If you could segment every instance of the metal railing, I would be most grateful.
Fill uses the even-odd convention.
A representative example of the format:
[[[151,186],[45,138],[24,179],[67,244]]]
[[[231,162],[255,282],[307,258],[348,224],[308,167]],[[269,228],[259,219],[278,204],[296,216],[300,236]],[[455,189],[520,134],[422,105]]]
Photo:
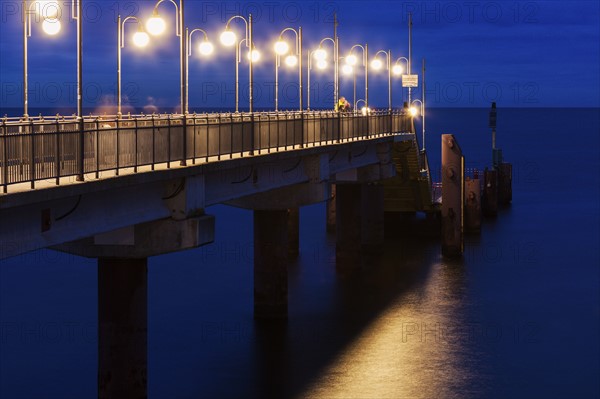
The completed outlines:
[[[124,116],[87,116],[81,121],[74,117],[30,118],[26,121],[13,118],[0,118],[0,184],[6,194],[10,185],[29,182],[33,190],[36,181],[53,179],[58,186],[62,177],[77,176],[94,173],[97,179],[102,171],[114,171],[117,176],[123,168],[132,168],[135,173],[139,167],[163,165],[170,169],[173,162],[182,161],[194,163],[241,157],[300,148],[312,145],[333,144],[408,131],[410,117],[401,112],[374,112],[365,116],[353,113],[339,113],[331,111],[306,111],[302,112],[279,112],[171,115],[163,114]]]

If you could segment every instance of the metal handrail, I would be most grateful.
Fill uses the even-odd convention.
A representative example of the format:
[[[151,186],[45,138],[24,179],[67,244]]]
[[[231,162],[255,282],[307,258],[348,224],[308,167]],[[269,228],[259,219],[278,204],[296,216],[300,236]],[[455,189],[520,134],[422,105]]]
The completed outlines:
[[[340,113],[329,110],[312,110],[303,112],[295,111],[240,113],[171,114],[125,115],[121,117],[104,115],[86,116],[81,121],[76,117],[33,117],[25,121],[14,118],[0,118],[0,185],[6,194],[10,185],[29,182],[32,189],[39,180],[53,180],[60,185],[60,178],[92,173],[98,178],[102,172],[113,171],[117,176],[122,169],[131,168],[135,174],[142,167],[163,164],[168,168],[174,161],[211,161],[302,148],[306,146],[338,143],[400,133],[408,116],[402,112],[375,111],[365,116],[352,113]]]

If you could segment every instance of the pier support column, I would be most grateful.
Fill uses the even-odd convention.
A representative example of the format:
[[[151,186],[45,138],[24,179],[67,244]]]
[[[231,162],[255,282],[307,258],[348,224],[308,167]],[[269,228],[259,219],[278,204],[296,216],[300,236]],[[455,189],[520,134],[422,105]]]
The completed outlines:
[[[498,209],[498,178],[496,170],[489,170],[486,168],[484,172],[484,181],[483,204],[483,212],[485,216],[490,217],[496,217]]]
[[[442,134],[442,208],[441,212],[442,222],[442,254],[447,257],[458,257],[462,256],[463,250],[463,217],[464,195],[464,160],[461,149],[452,134]]]
[[[479,234],[481,230],[481,208],[480,181],[478,177],[471,179],[467,178],[465,182],[465,233]]]
[[[120,398],[147,398],[147,258],[137,259],[98,258],[98,395],[99,399]]]
[[[254,315],[255,319],[287,318],[287,274],[288,252],[288,210],[254,210]]]
[[[296,259],[299,255],[299,208],[291,208],[287,210],[288,218],[288,255],[290,260]]]
[[[384,237],[384,188],[382,184],[376,182],[362,185],[362,245],[365,253],[374,254],[380,253],[383,247]]]
[[[336,232],[336,184],[331,184],[331,192],[330,196],[326,202],[326,232]]]
[[[338,184],[336,189],[336,266],[338,270],[343,271],[356,269],[360,267],[361,263],[361,234],[362,188],[360,184],[349,184]]]
[[[506,206],[510,204],[512,200],[512,164],[503,162],[498,166],[498,204],[501,206]]]

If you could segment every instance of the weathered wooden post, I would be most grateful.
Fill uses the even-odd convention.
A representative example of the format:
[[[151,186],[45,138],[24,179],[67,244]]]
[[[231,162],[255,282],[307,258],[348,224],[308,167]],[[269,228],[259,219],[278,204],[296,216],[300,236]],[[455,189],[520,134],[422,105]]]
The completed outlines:
[[[483,204],[483,214],[488,217],[497,217],[498,203],[497,170],[489,170],[486,168],[484,172],[484,181]]]
[[[476,173],[472,179],[468,178],[465,181],[465,232],[477,234],[480,233],[481,227],[481,198],[480,181],[478,176]]]
[[[512,164],[504,162],[497,166],[498,174],[498,201],[499,205],[505,206],[509,204],[512,200]]]
[[[442,209],[441,213],[442,219],[442,255],[449,257],[458,257],[462,256],[463,250],[463,217],[464,195],[464,159],[461,149],[452,134],[442,134]]]

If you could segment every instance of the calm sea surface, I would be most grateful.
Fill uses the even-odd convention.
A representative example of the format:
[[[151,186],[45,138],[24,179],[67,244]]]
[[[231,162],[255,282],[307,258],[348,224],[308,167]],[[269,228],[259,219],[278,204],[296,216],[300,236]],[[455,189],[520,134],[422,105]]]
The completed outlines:
[[[412,234],[387,240],[385,252],[354,275],[340,276],[335,271],[335,237],[325,232],[324,204],[301,208],[301,256],[289,268],[289,322],[282,324],[253,322],[252,212],[221,206],[206,210],[217,217],[216,243],[203,248],[149,259],[148,389],[150,398],[231,398],[242,397],[357,398],[600,398],[600,284],[599,233],[600,109],[498,109],[498,147],[503,148],[505,160],[513,163],[513,205],[499,213],[497,220],[485,221],[481,236],[467,238],[464,259],[450,262],[441,258],[439,241]],[[43,250],[0,262],[0,398],[97,398],[97,294],[96,261]],[[427,146],[434,176],[438,178],[441,133],[455,133],[466,157],[467,167],[482,168],[491,162],[491,140],[486,109],[430,109],[427,121]]]

